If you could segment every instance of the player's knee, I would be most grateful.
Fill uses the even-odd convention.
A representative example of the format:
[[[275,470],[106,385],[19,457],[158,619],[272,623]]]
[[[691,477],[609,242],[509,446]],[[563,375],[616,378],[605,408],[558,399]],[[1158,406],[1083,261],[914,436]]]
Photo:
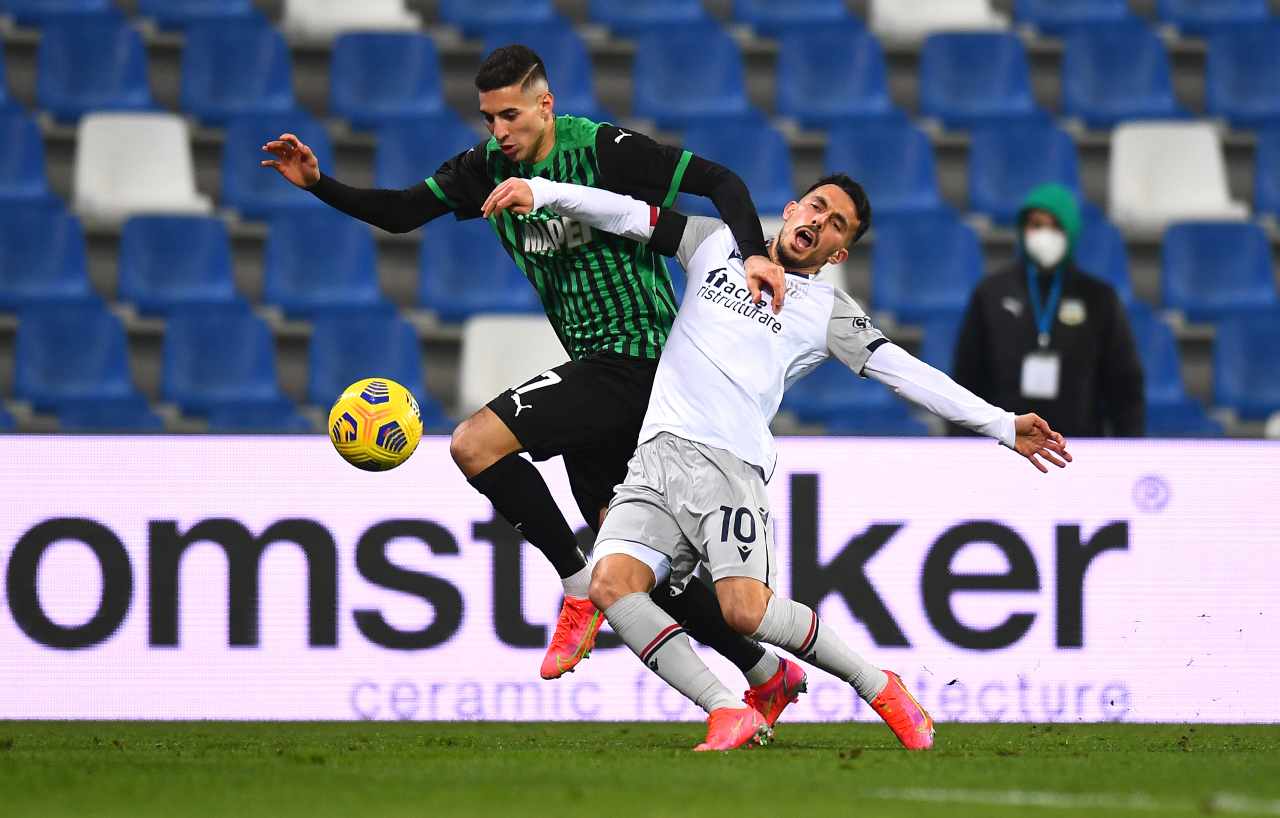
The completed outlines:
[[[721,609],[725,620],[731,629],[740,634],[749,636],[757,632],[765,611],[746,599],[734,603],[729,607]]]
[[[625,570],[626,559],[620,555],[611,555],[603,558],[594,567],[589,588],[589,597],[596,608],[602,611],[610,607],[622,597],[632,593],[643,592],[647,590],[637,578],[634,571]]]
[[[465,420],[456,427],[451,436],[449,451],[452,458],[459,468],[469,477],[476,475],[497,460],[493,455],[482,425],[474,416]]]

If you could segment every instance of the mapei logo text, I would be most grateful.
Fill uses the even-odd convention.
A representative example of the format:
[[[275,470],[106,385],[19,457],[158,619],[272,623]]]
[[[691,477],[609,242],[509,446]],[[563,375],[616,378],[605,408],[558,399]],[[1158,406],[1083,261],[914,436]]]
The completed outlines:
[[[527,219],[520,222],[523,239],[523,251],[527,254],[548,254],[575,248],[592,240],[592,231],[588,225],[571,219],[560,217],[555,217],[545,220]]]

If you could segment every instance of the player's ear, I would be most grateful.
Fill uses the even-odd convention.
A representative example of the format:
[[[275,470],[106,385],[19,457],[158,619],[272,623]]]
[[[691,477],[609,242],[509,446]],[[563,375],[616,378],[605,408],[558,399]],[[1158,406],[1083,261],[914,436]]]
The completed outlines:
[[[554,117],[554,95],[548,90],[542,94],[539,104],[540,111],[545,119]]]
[[[848,258],[848,252],[847,248],[841,248],[829,257],[827,263],[833,265],[837,265],[842,263]]]
[[[790,218],[797,208],[799,204],[798,202],[793,200],[788,203],[784,208],[782,212],[782,216],[784,221]]]

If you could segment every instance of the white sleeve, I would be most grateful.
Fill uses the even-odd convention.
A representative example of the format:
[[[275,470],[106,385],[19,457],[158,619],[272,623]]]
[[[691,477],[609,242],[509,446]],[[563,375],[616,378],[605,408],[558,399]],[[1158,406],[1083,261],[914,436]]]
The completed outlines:
[[[989,403],[955,382],[944,373],[921,361],[893,343],[880,344],[867,361],[864,370],[865,374],[888,386],[897,394],[925,408],[944,419],[995,439],[1003,445],[1012,449],[1015,441],[1014,414],[1003,410]]]
[[[659,209],[639,200],[603,189],[552,181],[544,178],[536,177],[527,180],[532,190],[535,210],[545,207],[604,231],[642,242],[647,242],[653,234]]]

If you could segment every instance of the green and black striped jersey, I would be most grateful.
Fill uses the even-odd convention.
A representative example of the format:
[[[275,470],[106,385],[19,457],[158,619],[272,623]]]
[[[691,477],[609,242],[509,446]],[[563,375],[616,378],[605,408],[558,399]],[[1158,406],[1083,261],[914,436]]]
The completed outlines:
[[[656,360],[665,342],[679,306],[662,255],[644,244],[588,227],[544,208],[524,216],[505,212],[488,219],[494,232],[541,298],[544,309],[567,352],[574,360],[596,353],[607,352]],[[561,116],[556,119],[556,143],[551,153],[539,163],[517,163],[505,157],[494,138],[445,162],[425,183],[459,219],[476,218],[488,193],[505,179],[538,177],[613,190],[668,208],[674,201],[691,158],[689,152],[662,145],[642,135],[579,117]]]

